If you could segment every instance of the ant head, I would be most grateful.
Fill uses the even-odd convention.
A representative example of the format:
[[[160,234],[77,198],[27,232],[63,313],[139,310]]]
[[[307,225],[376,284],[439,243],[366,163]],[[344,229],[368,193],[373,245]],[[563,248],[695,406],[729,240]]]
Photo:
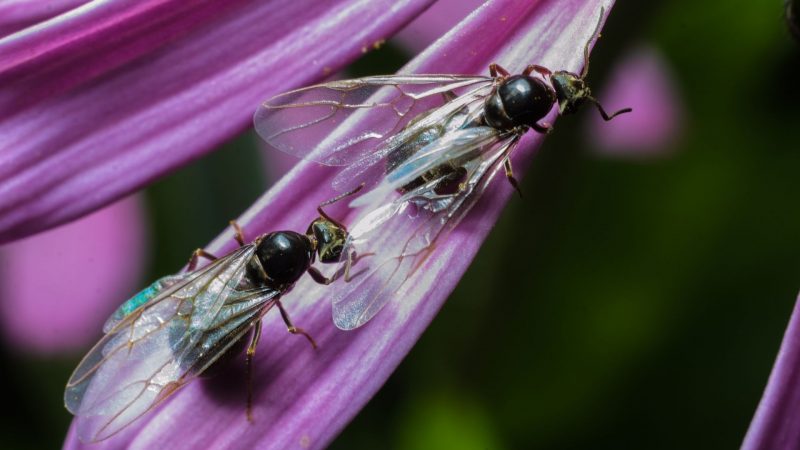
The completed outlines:
[[[307,231],[307,236],[312,237],[315,244],[315,249],[319,257],[319,261],[323,263],[334,263],[339,262],[348,236],[347,231],[341,226],[323,217],[319,217],[311,223]]]
[[[563,115],[575,113],[586,100],[592,99],[591,92],[584,79],[578,75],[567,71],[557,71],[552,74],[550,78],[551,83],[555,91],[559,106],[559,114]]]
[[[559,113],[562,115],[575,113],[587,100],[595,105],[604,120],[608,121],[621,114],[631,112],[632,108],[625,108],[617,111],[609,115],[598,101],[592,96],[590,88],[583,77],[567,71],[557,71],[552,74],[550,80],[556,93],[559,105]]]

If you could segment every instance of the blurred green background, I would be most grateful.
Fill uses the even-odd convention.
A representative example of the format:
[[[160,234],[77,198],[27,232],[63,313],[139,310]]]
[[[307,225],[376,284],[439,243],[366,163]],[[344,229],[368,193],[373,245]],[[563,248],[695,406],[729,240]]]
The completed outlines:
[[[798,291],[800,267],[800,194],[797,128],[800,124],[800,46],[788,38],[779,1],[693,1],[618,2],[593,57],[591,84],[601,86],[614,61],[639,42],[650,42],[664,53],[676,77],[686,110],[684,136],[668,156],[645,161],[599,156],[585,137],[585,120],[594,110],[560,121],[522,180],[523,199],[513,198],[467,274],[426,333],[376,397],[333,444],[334,449],[431,449],[736,448],[742,439],[759,400]],[[262,173],[257,139],[250,132],[226,144],[225,148],[146,189],[152,229],[152,260],[147,280],[181,267],[191,250],[214,237],[228,220],[247,208],[271,181]],[[1,346],[4,420],[0,422],[0,448],[35,448],[60,447],[70,417],[60,404],[63,386],[79,355],[54,362]],[[393,71],[411,56],[392,43],[352,66],[352,75]],[[171,205],[184,204],[180,214]]]

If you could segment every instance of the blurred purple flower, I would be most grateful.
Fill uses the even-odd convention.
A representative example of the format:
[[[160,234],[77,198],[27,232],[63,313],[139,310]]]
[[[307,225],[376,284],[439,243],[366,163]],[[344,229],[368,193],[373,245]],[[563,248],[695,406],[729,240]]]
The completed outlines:
[[[642,45],[632,51],[615,65],[609,76],[609,83],[601,92],[600,96],[605,104],[620,105],[633,108],[634,114],[624,114],[610,122],[605,122],[597,115],[588,116],[587,138],[600,152],[611,155],[623,155],[635,157],[651,157],[669,152],[680,138],[683,126],[684,109],[680,92],[669,69],[669,64],[655,47]]]
[[[352,0],[345,2],[306,0],[247,1],[243,0],[111,0],[89,2],[42,23],[0,39],[0,190],[0,243],[56,226],[98,208],[133,191],[210,150],[247,127],[259,102],[273,94],[317,80],[353,60],[377,41],[393,33],[430,4],[433,0]]]
[[[800,374],[800,298],[798,298],[765,390],[742,445],[743,450],[786,450],[800,448],[800,384],[797,379]]]
[[[490,186],[473,210],[453,232],[441,239],[425,266],[397,293],[398,301],[390,303],[367,325],[350,333],[337,330],[331,323],[329,298],[335,286],[319,286],[305,277],[284,300],[295,323],[309,331],[321,346],[315,353],[303,339],[288,335],[277,313],[265,316],[264,336],[256,356],[254,423],[245,421],[243,378],[190,384],[169,401],[115,437],[96,445],[82,446],[71,429],[64,448],[277,448],[324,448],[380,388],[420,336],[458,282],[514,190],[499,178]],[[489,63],[497,62],[516,73],[532,62],[555,68],[579,71],[583,63],[582,48],[593,32],[602,6],[609,12],[614,0],[545,0],[537,2],[497,0],[488,2],[415,59],[403,70],[408,73],[485,73]],[[303,230],[313,218],[316,205],[334,195],[329,183],[336,171],[303,160],[239,219],[249,239],[262,232],[279,229]],[[544,136],[529,132],[513,156],[516,170],[522,174]],[[235,247],[230,229],[207,248],[221,255]],[[342,205],[330,213],[347,221]],[[551,123],[556,114],[555,108],[547,118]]]
[[[138,197],[129,197],[76,221],[23,240],[0,247],[0,330],[12,347],[42,353],[52,353],[83,350],[98,334],[97,324],[102,322],[115,308],[114,299],[123,299],[135,292],[142,275],[146,249],[146,226]]]

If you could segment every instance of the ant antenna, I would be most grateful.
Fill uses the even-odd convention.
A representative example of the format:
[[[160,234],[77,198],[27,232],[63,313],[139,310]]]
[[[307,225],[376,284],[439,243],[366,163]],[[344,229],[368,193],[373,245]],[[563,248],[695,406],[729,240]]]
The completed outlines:
[[[600,38],[600,28],[603,20],[604,14],[604,7],[601,7],[600,11],[600,15],[598,21],[590,39],[586,43],[584,49],[584,66],[581,73],[580,78],[585,79],[588,74],[589,68],[589,48],[591,43],[595,40]]]
[[[317,208],[318,213],[322,218],[327,220],[335,224],[344,228],[344,226],[334,219],[327,214],[323,209],[324,207],[335,203],[347,197],[355,194],[362,190],[366,186],[363,182],[355,188],[323,202]]]
[[[604,16],[604,7],[601,7],[600,11],[600,15],[594,31],[591,38],[586,43],[584,49],[584,66],[582,70],[580,78],[585,79],[588,74],[589,68],[589,47],[591,42],[601,37],[600,29]],[[632,112],[632,108],[624,108],[617,111],[610,115],[607,113],[597,99],[590,95],[585,98],[594,104],[605,121],[609,121],[615,117],[621,114]]]
[[[605,121],[609,121],[615,117],[621,114],[632,112],[632,108],[628,107],[629,108],[624,108],[617,111],[610,115],[607,114],[607,113],[601,105],[598,100],[591,96],[588,96],[585,98],[594,104]]]

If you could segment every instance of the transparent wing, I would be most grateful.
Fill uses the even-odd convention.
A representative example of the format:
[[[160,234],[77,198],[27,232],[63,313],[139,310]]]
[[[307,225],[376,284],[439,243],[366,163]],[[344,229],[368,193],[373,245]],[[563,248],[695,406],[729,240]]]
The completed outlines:
[[[264,102],[254,115],[255,128],[262,138],[273,147],[293,155],[327,165],[346,166],[357,164],[362,173],[367,166],[374,165],[404,141],[418,134],[420,129],[445,119],[451,114],[469,104],[482,101],[492,91],[494,80],[490,77],[446,75],[397,75],[369,77],[336,81],[283,93]],[[413,120],[413,126],[407,126]]]
[[[81,440],[91,442],[106,439],[145,413],[203,371],[248,331],[253,324],[269,309],[280,292],[267,288],[254,289],[249,287],[245,278],[246,266],[256,248],[249,244],[201,269],[189,279],[166,288],[154,299],[138,308],[116,324],[95,346],[81,362],[68,382],[65,393],[65,405],[77,418],[77,431]]]
[[[366,323],[392,299],[406,282],[425,261],[439,239],[457,225],[480,197],[488,184],[497,172],[504,158],[518,142],[519,135],[498,135],[496,140],[478,147],[478,140],[471,159],[463,162],[462,166],[466,171],[466,178],[458,191],[452,194],[436,194],[436,187],[441,179],[435,179],[415,188],[392,201],[381,198],[372,199],[367,214],[358,220],[352,229],[343,253],[343,263],[348,269],[350,280],[340,284],[333,299],[333,320],[337,327],[344,330],[354,329]]]
[[[459,161],[467,161],[479,157],[482,150],[497,142],[503,132],[495,128],[483,126],[477,126],[455,130],[447,133],[442,137],[435,140],[414,153],[405,161],[382,178],[378,185],[355,199],[349,204],[353,208],[363,207],[389,197],[394,192],[444,163]]]

